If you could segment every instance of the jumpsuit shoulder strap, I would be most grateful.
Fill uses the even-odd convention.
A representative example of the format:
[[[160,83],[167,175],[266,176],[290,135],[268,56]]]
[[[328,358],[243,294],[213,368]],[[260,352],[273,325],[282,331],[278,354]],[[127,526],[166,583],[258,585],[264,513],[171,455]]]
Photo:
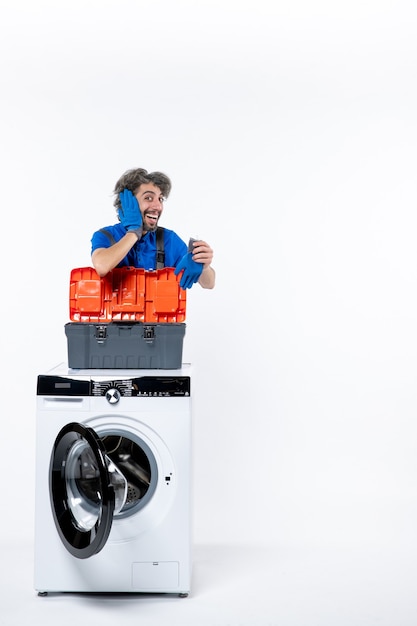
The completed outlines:
[[[156,269],[162,269],[165,265],[164,239],[164,228],[158,226],[156,232]]]
[[[107,229],[103,228],[98,230],[107,236],[110,241],[111,245],[114,245],[116,242],[112,234]]]
[[[158,226],[156,232],[156,269],[161,269],[165,267],[164,237],[164,228]],[[106,229],[102,228],[99,232],[101,232],[107,236],[112,246],[116,243],[116,242],[112,234]]]

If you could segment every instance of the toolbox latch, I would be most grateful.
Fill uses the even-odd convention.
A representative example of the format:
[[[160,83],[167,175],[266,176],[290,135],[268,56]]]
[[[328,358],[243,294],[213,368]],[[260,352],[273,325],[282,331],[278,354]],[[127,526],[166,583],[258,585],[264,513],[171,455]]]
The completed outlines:
[[[95,339],[96,339],[98,343],[104,343],[104,342],[107,338],[107,328],[108,327],[99,325],[95,327]]]
[[[151,342],[154,340],[155,336],[155,330],[154,326],[144,326],[143,331],[143,336],[146,341]]]

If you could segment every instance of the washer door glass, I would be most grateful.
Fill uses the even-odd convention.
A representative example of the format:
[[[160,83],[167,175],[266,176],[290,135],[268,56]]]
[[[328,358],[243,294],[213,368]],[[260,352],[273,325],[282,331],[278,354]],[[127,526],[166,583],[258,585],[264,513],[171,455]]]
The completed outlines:
[[[71,554],[79,558],[87,558],[99,552],[104,546],[110,533],[113,517],[125,504],[127,493],[127,483],[123,476],[106,454],[99,437],[94,430],[79,423],[70,423],[60,431],[55,441],[51,459],[50,472],[50,495],[53,515],[58,532],[65,546]]]

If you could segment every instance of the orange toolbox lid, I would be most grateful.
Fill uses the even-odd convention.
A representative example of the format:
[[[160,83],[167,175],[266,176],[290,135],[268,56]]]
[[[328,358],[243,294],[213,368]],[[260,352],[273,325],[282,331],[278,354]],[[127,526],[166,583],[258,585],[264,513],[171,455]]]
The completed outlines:
[[[91,267],[73,268],[70,277],[70,288],[69,297],[70,319],[76,322],[92,322],[135,321],[151,323],[158,322],[184,322],[186,315],[186,291],[181,288],[179,284],[180,277],[175,276],[173,268],[167,268],[151,271],[130,267],[116,268],[102,278],[97,273],[95,269]]]

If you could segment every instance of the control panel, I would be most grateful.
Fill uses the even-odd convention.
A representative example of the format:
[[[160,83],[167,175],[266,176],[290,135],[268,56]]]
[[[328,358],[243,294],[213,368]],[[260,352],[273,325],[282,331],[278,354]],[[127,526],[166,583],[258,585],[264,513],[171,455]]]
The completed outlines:
[[[38,375],[37,395],[56,396],[110,396],[116,391],[116,397],[185,397],[190,396],[190,376],[141,376],[129,377],[111,380],[80,379],[63,376]]]

